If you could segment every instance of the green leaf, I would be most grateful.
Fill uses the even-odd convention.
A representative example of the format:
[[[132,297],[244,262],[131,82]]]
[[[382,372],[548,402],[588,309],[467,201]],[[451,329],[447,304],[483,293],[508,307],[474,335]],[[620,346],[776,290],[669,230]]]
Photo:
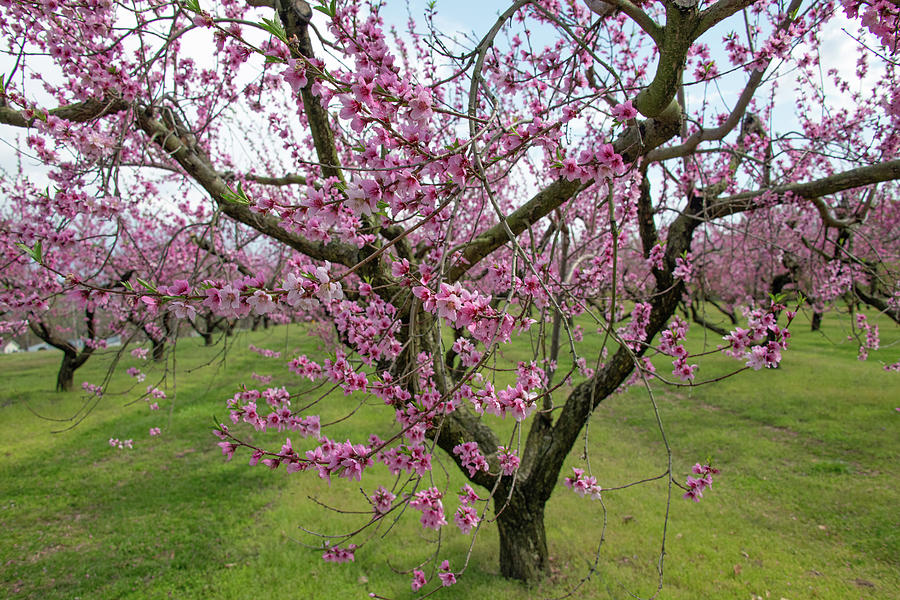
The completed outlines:
[[[199,0],[184,0],[184,8],[192,12],[198,13],[202,12],[199,2]]]
[[[229,187],[228,191],[223,194],[223,197],[226,201],[237,204],[248,205],[252,203],[251,201],[243,189],[240,180],[237,185],[237,192],[233,191]]]
[[[33,248],[29,248],[26,244],[18,242],[14,244],[23,251],[27,255],[37,262],[39,264],[43,264],[42,253],[42,243],[39,239],[35,244]]]
[[[286,60],[280,57],[272,55],[266,55],[265,58],[265,63],[268,64],[273,63],[277,63],[281,64],[286,63]]]
[[[128,281],[122,281],[121,283],[124,288],[129,291],[134,291],[132,284]]]
[[[287,35],[280,21],[276,19],[263,18],[262,22],[259,24],[261,28],[265,30],[285,43],[287,43]]]
[[[142,286],[149,290],[150,291],[155,293],[159,293],[156,287],[152,284],[140,278],[137,278],[137,282]]]
[[[319,5],[312,8],[324,14],[333,19],[335,15],[336,10],[336,6],[333,0],[330,6],[325,0],[319,0]]]

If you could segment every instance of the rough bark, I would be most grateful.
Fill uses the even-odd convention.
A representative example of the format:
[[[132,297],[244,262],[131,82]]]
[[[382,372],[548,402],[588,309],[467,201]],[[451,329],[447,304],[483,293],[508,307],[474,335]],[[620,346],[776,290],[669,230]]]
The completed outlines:
[[[498,513],[497,522],[500,546],[500,568],[502,576],[528,582],[535,582],[549,574],[549,560],[544,523],[544,503],[527,499],[520,491],[515,491],[506,505],[507,493],[499,492],[495,498],[495,506]]]

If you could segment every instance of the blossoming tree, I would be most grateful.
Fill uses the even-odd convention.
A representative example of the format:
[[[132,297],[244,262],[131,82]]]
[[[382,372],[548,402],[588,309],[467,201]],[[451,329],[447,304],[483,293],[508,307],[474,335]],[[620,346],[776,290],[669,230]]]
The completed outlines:
[[[900,93],[892,64],[898,8],[890,2],[664,0],[659,2],[524,0],[509,1],[487,19],[476,38],[438,32],[433,4],[425,8],[422,24],[386,29],[378,2],[307,2],[296,0],[148,1],[122,5],[106,0],[4,1],[1,25],[9,58],[0,123],[29,130],[19,149],[38,157],[58,183],[52,209],[91,216],[114,200],[119,211],[132,211],[176,193],[210,203],[218,218],[246,226],[294,251],[282,278],[248,277],[239,281],[155,280],[141,288],[87,291],[141,296],[143,302],[185,319],[201,309],[228,319],[283,310],[317,311],[331,320],[342,346],[334,357],[295,356],[288,367],[300,376],[383,402],[394,435],[340,442],[319,421],[317,400],[286,389],[248,387],[228,401],[233,423],[217,428],[223,452],[300,475],[367,482],[367,471],[381,468],[397,476],[394,487],[368,486],[371,509],[358,529],[326,544],[325,560],[351,561],[363,530],[406,506],[420,514],[422,527],[440,532],[450,524],[473,536],[493,503],[503,575],[535,581],[549,571],[543,509],[560,482],[587,498],[601,495],[597,474],[583,468],[563,475],[563,464],[593,411],[613,392],[655,376],[685,385],[700,383],[699,359],[687,351],[688,324],[676,314],[683,299],[748,304],[745,324],[726,331],[720,350],[735,359],[735,370],[776,367],[789,343],[789,325],[801,300],[798,294],[768,296],[774,277],[791,273],[781,291],[797,290],[821,303],[848,293],[890,315],[897,316],[897,200]],[[841,11],[864,22],[879,51],[859,45],[855,73],[831,71],[822,83],[818,42]],[[468,478],[451,519],[444,508],[453,495],[426,478],[441,452]],[[697,501],[716,470],[698,463],[684,485],[670,455],[663,478]],[[533,357],[503,374],[497,353],[511,342],[531,345]],[[246,428],[292,432],[276,448],[250,443]],[[436,586],[453,584],[459,572],[435,554]],[[412,589],[428,591],[424,570],[413,570]],[[667,356],[672,372],[655,373],[653,356]],[[500,438],[494,426],[502,420],[514,423],[512,436]],[[857,89],[865,77],[878,82],[873,91]],[[585,340],[584,322],[599,333]]]

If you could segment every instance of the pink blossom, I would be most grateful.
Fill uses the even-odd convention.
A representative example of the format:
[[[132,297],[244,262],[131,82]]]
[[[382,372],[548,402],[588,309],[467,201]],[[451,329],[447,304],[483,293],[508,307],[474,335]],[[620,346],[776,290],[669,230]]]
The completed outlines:
[[[612,116],[617,120],[623,122],[636,118],[638,114],[637,110],[632,105],[631,99],[622,104],[616,105],[612,110]]]
[[[413,572],[413,576],[411,584],[411,588],[413,592],[417,592],[428,583],[427,582],[424,572],[416,568]]]

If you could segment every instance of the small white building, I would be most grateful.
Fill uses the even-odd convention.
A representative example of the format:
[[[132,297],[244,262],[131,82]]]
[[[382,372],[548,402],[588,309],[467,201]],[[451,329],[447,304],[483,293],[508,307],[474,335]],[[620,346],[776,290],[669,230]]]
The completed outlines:
[[[17,353],[22,351],[21,347],[18,343],[13,340],[9,340],[2,348],[2,354],[8,354]]]

